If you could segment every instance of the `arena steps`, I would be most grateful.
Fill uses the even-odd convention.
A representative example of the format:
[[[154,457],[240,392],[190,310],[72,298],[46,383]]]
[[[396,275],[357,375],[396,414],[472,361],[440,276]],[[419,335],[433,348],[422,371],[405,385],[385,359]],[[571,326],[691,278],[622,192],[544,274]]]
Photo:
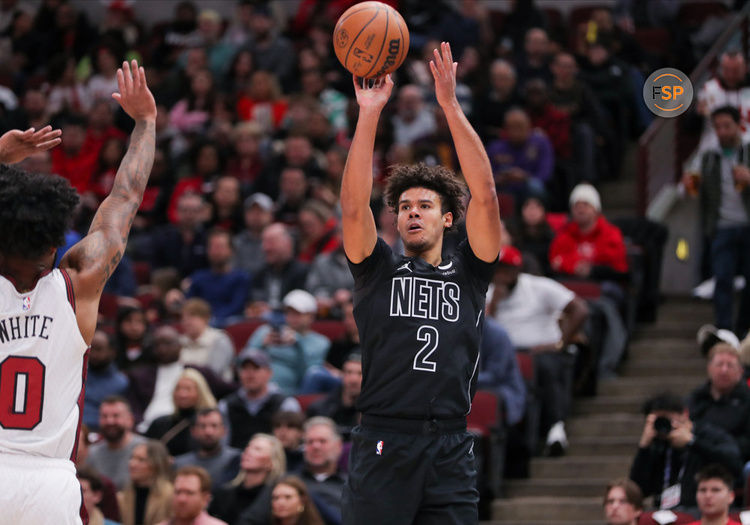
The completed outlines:
[[[705,362],[701,357],[694,337],[698,327],[712,319],[711,303],[689,299],[670,299],[661,306],[657,323],[637,328],[628,350],[627,359],[621,368],[619,377],[599,384],[597,397],[574,399],[571,416],[566,424],[570,445],[565,456],[557,458],[538,457],[531,460],[529,479],[506,480],[504,498],[494,500],[492,508],[494,518],[485,525],[554,525],[573,524],[586,525],[603,524],[602,500],[604,487],[611,479],[627,476],[643,426],[642,404],[652,395],[668,389],[684,395],[705,381]]]

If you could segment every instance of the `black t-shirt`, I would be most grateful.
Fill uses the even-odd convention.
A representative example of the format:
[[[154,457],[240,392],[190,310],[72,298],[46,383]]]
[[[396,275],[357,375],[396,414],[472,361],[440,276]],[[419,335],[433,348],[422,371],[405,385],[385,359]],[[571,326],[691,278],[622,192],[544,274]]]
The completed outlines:
[[[475,389],[481,329],[486,293],[495,265],[477,259],[466,240],[460,242],[454,253],[436,267],[417,257],[407,257],[394,254],[386,242],[379,238],[371,255],[358,264],[349,263],[354,279],[354,315],[360,333],[363,371],[362,389],[356,408],[364,414],[417,419],[443,419],[463,417],[468,413]]]

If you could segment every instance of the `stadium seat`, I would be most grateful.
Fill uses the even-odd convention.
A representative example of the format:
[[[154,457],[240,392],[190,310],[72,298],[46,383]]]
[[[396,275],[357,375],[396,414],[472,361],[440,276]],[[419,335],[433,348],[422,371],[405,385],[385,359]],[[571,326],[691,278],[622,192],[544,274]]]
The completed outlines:
[[[710,1],[703,1],[697,2],[683,3],[679,10],[677,18],[677,23],[684,27],[694,27],[699,26],[707,19],[712,16],[725,16],[729,11],[726,5],[722,2]]]
[[[331,341],[333,341],[342,338],[346,332],[346,327],[342,321],[334,320],[320,320],[314,322],[311,327],[311,330],[327,337]]]
[[[602,288],[600,283],[594,281],[570,279],[558,279],[560,283],[580,297],[584,299],[596,299],[600,297],[602,292]]]
[[[235,352],[239,353],[247,342],[254,331],[260,326],[266,322],[262,319],[249,319],[225,327],[225,330],[234,344]]]
[[[98,311],[100,315],[104,320],[111,321],[115,321],[119,307],[117,295],[106,293],[102,293],[100,301]]]
[[[640,28],[635,30],[634,38],[644,51],[650,54],[661,58],[665,57],[669,49],[671,42],[671,36],[668,30],[664,28]]]
[[[515,210],[515,205],[516,205],[514,196],[511,194],[499,192],[497,194],[500,213],[501,218],[506,219],[514,216]]]
[[[696,521],[696,517],[687,513],[676,511],[671,511],[677,518],[673,521],[667,523],[676,525],[687,524]],[[653,518],[653,513],[659,511],[654,511],[650,512],[645,512],[640,516],[638,524],[641,525],[660,525],[664,523],[663,521],[660,523]]]
[[[467,417],[467,428],[483,440],[481,449],[487,452],[484,459],[485,471],[488,475],[488,480],[492,493],[496,496],[500,495],[505,456],[505,442],[504,417],[502,413],[502,405],[494,392],[480,390],[476,392],[471,406],[471,410]]]
[[[527,392],[525,412],[524,435],[523,439],[528,450],[533,454],[536,449],[538,441],[541,415],[541,404],[536,393],[536,378],[533,357],[530,353],[517,351],[516,358],[520,372],[526,385]]]
[[[133,269],[137,285],[141,286],[150,284],[151,276],[151,267],[149,263],[145,261],[133,261]]]
[[[311,394],[304,394],[296,395],[295,398],[300,405],[302,412],[305,413],[307,412],[307,408],[314,402],[325,397],[326,394],[320,393],[313,393]]]

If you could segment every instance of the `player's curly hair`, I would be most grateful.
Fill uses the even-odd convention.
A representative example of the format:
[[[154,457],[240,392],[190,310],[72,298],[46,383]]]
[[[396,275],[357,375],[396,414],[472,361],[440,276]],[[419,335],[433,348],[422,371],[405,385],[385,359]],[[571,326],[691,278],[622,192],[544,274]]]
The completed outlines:
[[[441,166],[429,166],[423,163],[418,163],[411,165],[398,165],[392,168],[385,190],[385,199],[386,205],[392,208],[394,213],[398,214],[398,204],[401,196],[406,190],[416,187],[421,187],[429,189],[439,194],[441,202],[441,210],[443,214],[451,212],[453,216],[453,228],[465,212],[463,200],[466,190],[464,183],[460,181],[452,170]]]
[[[60,246],[64,243],[64,236],[71,222],[74,209],[78,203],[79,197],[68,181],[60,176],[26,172],[8,165],[0,165],[0,233],[0,253],[32,260],[41,257],[49,248]]]

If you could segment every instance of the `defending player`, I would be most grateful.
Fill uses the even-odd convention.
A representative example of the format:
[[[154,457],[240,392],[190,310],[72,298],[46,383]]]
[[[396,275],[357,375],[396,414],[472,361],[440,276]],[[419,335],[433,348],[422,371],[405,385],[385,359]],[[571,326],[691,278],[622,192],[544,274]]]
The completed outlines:
[[[0,166],[0,474],[0,524],[80,524],[82,505],[80,488],[71,459],[75,458],[83,400],[87,349],[96,328],[98,304],[104,285],[122,257],[132,222],[141,201],[154,158],[156,105],[147,85],[144,70],[133,61],[117,71],[119,92],[112,95],[136,122],[128,150],[118,170],[111,193],[100,205],[87,236],[69,250],[60,263],[60,269],[53,269],[56,247],[60,246],[78,197],[66,180],[55,176],[27,173],[8,166]],[[15,134],[25,147],[15,147],[13,155],[0,155],[5,162],[16,162],[33,151],[33,133],[26,137]],[[48,138],[40,137],[38,142],[40,150],[58,141],[46,127]]]
[[[466,213],[467,238],[448,259],[441,260],[443,233],[461,217],[463,186],[448,169],[422,165],[397,167],[388,180],[386,202],[396,211],[398,228],[407,255],[398,257],[378,235],[370,206],[373,148],[378,119],[394,85],[389,77],[377,81],[373,87],[354,86],[360,110],[355,134],[344,172],[341,194],[344,246],[355,281],[355,316],[360,334],[363,358],[362,391],[357,404],[363,414],[361,425],[354,430],[349,479],[343,495],[344,524],[466,524],[477,523],[477,496],[472,436],[466,432],[466,420],[475,388],[484,298],[499,251],[500,225],[498,205],[489,160],[481,142],[461,110],[455,95],[455,68],[449,44],[443,43],[430,63],[437,99],[446,117],[471,197]]]

